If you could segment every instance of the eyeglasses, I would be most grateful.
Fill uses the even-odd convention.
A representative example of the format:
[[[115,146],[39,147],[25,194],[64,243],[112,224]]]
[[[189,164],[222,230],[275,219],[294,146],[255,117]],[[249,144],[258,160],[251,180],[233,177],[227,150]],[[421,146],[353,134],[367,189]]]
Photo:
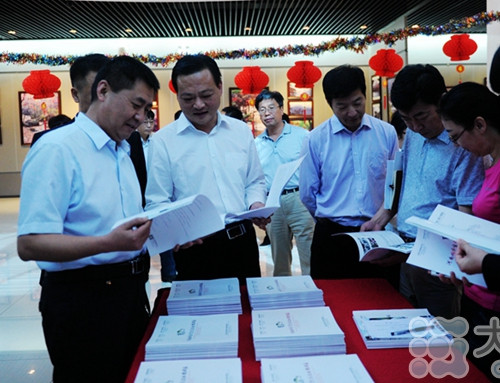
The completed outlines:
[[[260,114],[265,114],[266,112],[270,112],[268,113],[272,114],[279,108],[271,104],[271,106],[267,107],[262,107],[258,110]]]
[[[457,142],[464,133],[465,133],[466,129],[465,128],[456,136],[449,135],[450,142],[451,140],[453,143],[457,143]]]

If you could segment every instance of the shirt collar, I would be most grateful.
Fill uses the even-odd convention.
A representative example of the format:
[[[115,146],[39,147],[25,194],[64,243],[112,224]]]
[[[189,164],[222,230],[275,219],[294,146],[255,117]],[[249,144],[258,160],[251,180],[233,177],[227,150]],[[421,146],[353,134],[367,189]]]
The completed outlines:
[[[176,120],[177,125],[176,129],[178,134],[183,132],[188,129],[192,129],[197,130],[192,123],[186,117],[183,112],[180,117]],[[229,127],[230,125],[228,121],[228,117],[227,117],[223,115],[218,111],[217,112],[217,122],[212,132],[217,130],[218,128],[223,127]]]
[[[282,136],[282,135],[286,135],[291,133],[292,129],[291,125],[284,121],[284,126],[282,131],[279,137],[278,138]],[[267,127],[263,133],[265,138],[267,139],[271,139],[268,133]]]
[[[336,115],[333,115],[331,119],[330,118],[331,124],[331,129],[334,134],[335,134],[344,130],[349,133],[353,133],[342,124]],[[370,123],[369,122],[369,118],[366,113],[365,113],[362,118],[360,126],[356,131],[361,130],[359,129],[364,128],[371,129]]]

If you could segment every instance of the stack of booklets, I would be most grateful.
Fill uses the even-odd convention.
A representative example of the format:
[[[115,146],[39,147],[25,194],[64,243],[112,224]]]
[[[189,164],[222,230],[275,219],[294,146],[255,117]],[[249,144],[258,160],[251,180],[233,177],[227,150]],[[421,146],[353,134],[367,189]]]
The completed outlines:
[[[398,348],[434,346],[447,346],[453,343],[453,337],[442,325],[438,320],[429,313],[427,309],[391,309],[389,310],[369,310],[353,311],[353,319],[356,324],[365,344],[368,349],[389,348]]]
[[[307,307],[324,306],[323,291],[317,287],[311,277],[307,275],[301,276],[268,277],[256,278],[247,278],[246,282],[249,299],[251,307],[256,310],[297,307]]]
[[[261,359],[261,379],[262,383],[290,382],[320,382],[367,383],[374,382],[359,358],[356,354],[350,354],[348,355],[327,355],[285,358],[269,359]]]
[[[227,358],[223,359],[174,360],[164,361],[142,361],[134,383],[200,383],[215,382],[242,383],[242,371],[241,360],[238,358]]]
[[[145,347],[145,360],[197,359],[214,358],[224,358],[237,357],[238,345],[238,314],[219,314],[217,315],[189,316],[160,316],[152,335]]]
[[[174,281],[167,299],[167,311],[169,315],[202,315],[224,313],[242,313],[241,298],[239,283],[238,278],[222,278],[224,279],[202,280]]]
[[[329,307],[308,307],[306,308],[295,308],[268,310],[253,310],[251,328],[252,329],[256,360],[263,358],[284,357],[329,354],[345,354],[346,350],[344,334],[335,320]]]

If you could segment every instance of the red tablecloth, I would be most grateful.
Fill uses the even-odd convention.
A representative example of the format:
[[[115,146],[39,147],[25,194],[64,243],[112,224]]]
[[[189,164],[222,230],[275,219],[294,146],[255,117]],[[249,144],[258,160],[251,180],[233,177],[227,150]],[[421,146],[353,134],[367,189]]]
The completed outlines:
[[[346,280],[315,280],[316,285],[323,290],[325,303],[330,307],[337,322],[345,334],[346,347],[348,354],[354,353],[358,355],[371,376],[375,382],[438,382],[443,383],[460,381],[477,383],[489,381],[472,363],[468,375],[461,380],[456,379],[449,376],[441,379],[434,378],[429,375],[422,379],[413,378],[410,374],[408,368],[410,362],[413,358],[408,349],[390,349],[370,350],[366,348],[362,339],[352,318],[352,310],[410,308],[411,306],[389,283],[381,279],[350,279]],[[244,383],[260,383],[260,363],[255,360],[252,336],[250,327],[251,321],[250,309],[246,287],[242,286],[241,290],[243,314],[239,316],[239,350],[238,355],[242,361]],[[166,315],[166,300],[170,290],[166,289],[160,292],[158,305],[154,312],[146,333],[140,345],[126,381],[128,383],[133,383],[140,364],[144,359],[146,342],[150,337],[156,324],[159,315]]]

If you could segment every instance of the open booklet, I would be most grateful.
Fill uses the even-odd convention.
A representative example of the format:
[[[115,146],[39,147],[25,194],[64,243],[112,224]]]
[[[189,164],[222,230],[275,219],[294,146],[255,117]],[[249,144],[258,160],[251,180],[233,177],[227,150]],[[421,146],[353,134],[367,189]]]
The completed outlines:
[[[331,235],[334,236],[346,236],[351,238],[358,248],[359,256],[359,261],[370,261],[383,258],[390,255],[392,252],[396,252],[404,254],[410,254],[414,243],[405,243],[395,232],[389,231],[368,231],[366,232],[340,233]]]
[[[461,272],[454,258],[455,243],[456,239],[464,239],[472,245],[488,252],[500,255],[500,225],[438,204],[428,220],[413,216],[407,219],[407,223],[418,227],[416,242],[407,262],[414,265],[449,276],[452,270],[460,280],[464,275],[472,283],[486,287],[483,274],[475,274],[471,275]]]
[[[270,217],[280,206],[280,197],[284,188],[290,179],[297,170],[306,156],[303,156],[298,159],[287,163],[282,164],[278,167],[275,175],[264,207],[258,209],[250,210],[234,214],[230,213],[226,214],[226,219],[239,219],[264,218]]]
[[[453,337],[440,323],[437,319],[432,316],[427,309],[390,309],[382,310],[363,310],[353,311],[353,319],[362,337],[367,349],[391,348],[424,347],[446,346],[452,343]],[[411,342],[417,338],[428,340],[430,342]]]
[[[113,228],[138,217],[146,217],[153,220],[149,237],[146,242],[149,253],[153,255],[172,249],[178,244],[183,244],[214,233],[223,229],[225,225],[212,202],[205,195],[199,194],[173,202],[164,203],[155,208],[121,220],[114,224]],[[280,196],[283,189],[300,165],[304,158],[304,156],[296,160],[279,166],[276,173],[265,207],[234,214],[228,213],[225,218],[233,221],[254,218],[269,218],[280,206]]]

